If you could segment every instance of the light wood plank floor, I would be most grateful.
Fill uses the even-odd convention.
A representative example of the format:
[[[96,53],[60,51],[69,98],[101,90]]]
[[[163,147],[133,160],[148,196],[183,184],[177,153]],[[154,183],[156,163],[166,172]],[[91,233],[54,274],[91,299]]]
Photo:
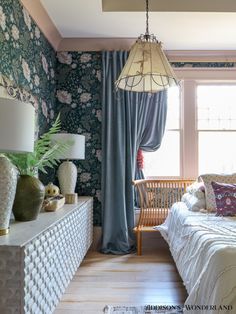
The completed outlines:
[[[90,251],[80,266],[62,298],[54,314],[98,314],[103,313],[103,308],[107,305],[144,305],[148,304],[159,305],[170,305],[183,304],[188,295],[183,285],[167,246],[157,233],[154,233],[153,239],[147,238],[143,240],[143,255],[139,256],[132,254],[120,256],[108,255]]]

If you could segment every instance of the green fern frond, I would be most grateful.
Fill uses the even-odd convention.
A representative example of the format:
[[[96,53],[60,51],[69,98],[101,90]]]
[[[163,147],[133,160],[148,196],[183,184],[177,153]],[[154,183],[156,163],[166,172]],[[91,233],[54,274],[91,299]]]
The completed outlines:
[[[41,172],[47,173],[46,167],[53,168],[58,164],[59,160],[58,156],[63,155],[70,146],[72,144],[68,142],[61,143],[57,143],[53,145],[51,143],[51,136],[59,132],[61,127],[60,116],[59,114],[56,119],[48,131],[42,135],[40,137],[35,143],[34,147],[34,151],[32,153],[14,154],[5,154],[17,168],[20,174],[27,174],[32,176],[38,173],[38,170],[43,171]]]

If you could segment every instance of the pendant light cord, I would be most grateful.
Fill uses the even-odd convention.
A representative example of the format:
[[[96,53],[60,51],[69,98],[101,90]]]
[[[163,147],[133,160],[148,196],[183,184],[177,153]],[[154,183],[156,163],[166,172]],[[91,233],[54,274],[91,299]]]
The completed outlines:
[[[146,0],[146,31],[145,35],[148,36],[149,36],[149,22],[148,24],[149,17],[148,12],[149,14],[149,4],[148,0]]]

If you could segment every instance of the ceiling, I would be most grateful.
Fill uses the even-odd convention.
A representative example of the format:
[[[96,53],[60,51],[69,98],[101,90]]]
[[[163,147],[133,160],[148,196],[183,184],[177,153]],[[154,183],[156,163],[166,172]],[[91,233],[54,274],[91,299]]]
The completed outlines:
[[[164,49],[173,50],[236,50],[236,0],[160,0],[150,0],[150,10],[163,10],[161,11],[150,12],[149,16],[150,32],[155,34],[158,40],[163,42]],[[64,1],[52,0],[41,0],[41,2],[57,29],[63,38],[136,38],[140,34],[145,32],[145,12],[141,12],[142,6],[145,11],[145,0],[68,0]],[[175,12],[180,9],[188,12]]]

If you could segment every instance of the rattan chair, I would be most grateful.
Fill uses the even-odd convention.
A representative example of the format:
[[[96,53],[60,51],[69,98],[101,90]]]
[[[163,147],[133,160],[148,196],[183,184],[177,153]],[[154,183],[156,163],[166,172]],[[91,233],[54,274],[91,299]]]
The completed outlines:
[[[151,232],[158,231],[152,227],[162,224],[164,222],[173,203],[180,201],[182,196],[186,191],[187,186],[188,186],[194,182],[194,180],[187,180],[183,179],[175,180],[149,180],[145,179],[143,180],[139,180],[133,181],[133,185],[134,185],[137,191],[137,197],[140,209],[140,214],[137,226],[133,229],[136,234],[137,242],[137,254],[142,256],[142,232]]]

